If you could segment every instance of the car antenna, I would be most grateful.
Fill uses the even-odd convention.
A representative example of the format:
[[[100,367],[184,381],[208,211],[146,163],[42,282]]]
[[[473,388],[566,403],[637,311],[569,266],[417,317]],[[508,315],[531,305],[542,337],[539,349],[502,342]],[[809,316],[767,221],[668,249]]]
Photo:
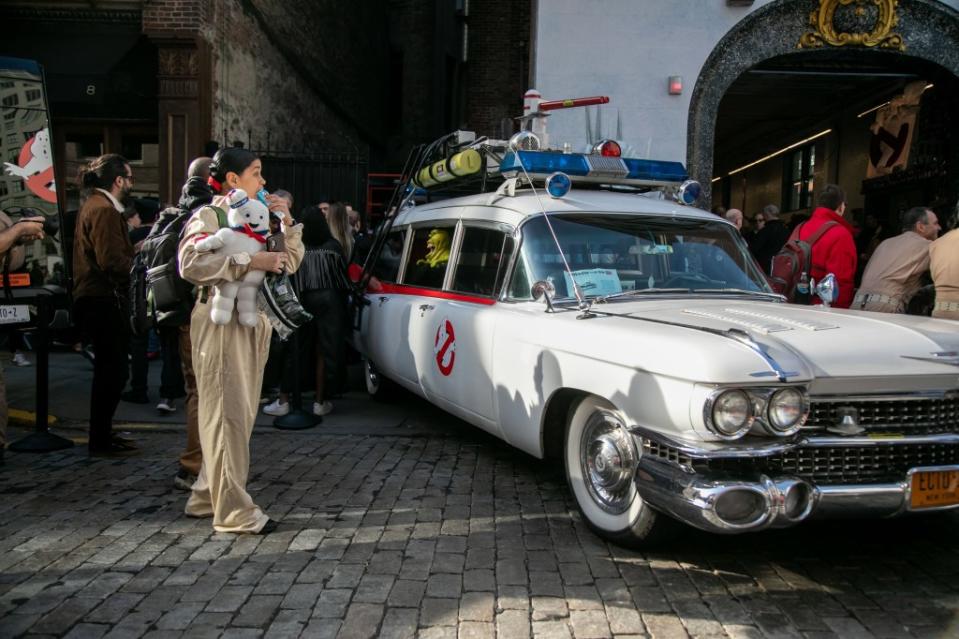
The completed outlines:
[[[539,193],[528,173],[518,149],[516,149],[516,157],[520,167],[536,199],[551,235],[561,258],[565,271],[568,275],[573,287],[573,291],[576,297],[578,308],[583,312],[576,319],[589,319],[597,316],[591,310],[592,303],[586,299],[574,277],[565,255],[546,210]]]

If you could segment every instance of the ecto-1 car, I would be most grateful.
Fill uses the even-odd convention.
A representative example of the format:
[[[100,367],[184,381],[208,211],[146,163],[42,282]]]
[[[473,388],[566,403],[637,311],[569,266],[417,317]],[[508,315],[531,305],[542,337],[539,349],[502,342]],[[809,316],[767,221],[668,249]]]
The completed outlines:
[[[591,527],[604,537],[627,544],[653,540],[670,518],[715,533],[736,533],[796,525],[810,518],[844,515],[886,517],[955,508],[959,500],[959,322],[788,304],[772,291],[733,225],[713,215],[668,199],[686,176],[681,165],[513,148],[483,170],[505,180],[496,191],[401,208],[379,243],[372,280],[358,318],[356,342],[365,359],[367,387],[375,396],[391,381],[537,458],[561,458],[575,502]],[[590,183],[613,184],[611,188],[589,189]]]

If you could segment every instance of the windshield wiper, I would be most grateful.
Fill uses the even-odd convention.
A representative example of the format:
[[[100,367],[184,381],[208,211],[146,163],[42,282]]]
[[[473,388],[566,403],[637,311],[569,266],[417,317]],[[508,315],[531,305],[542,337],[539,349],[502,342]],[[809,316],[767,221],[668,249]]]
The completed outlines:
[[[707,289],[694,289],[690,292],[697,293],[709,293],[732,294],[740,294],[754,296],[758,296],[771,299],[785,300],[784,296],[780,294],[761,291],[750,290],[737,288],[711,288]]]
[[[693,292],[688,288],[647,288],[643,289],[637,289],[598,297],[594,299],[594,303],[603,303],[609,300],[614,299],[631,296],[653,295],[662,294],[679,294]]]

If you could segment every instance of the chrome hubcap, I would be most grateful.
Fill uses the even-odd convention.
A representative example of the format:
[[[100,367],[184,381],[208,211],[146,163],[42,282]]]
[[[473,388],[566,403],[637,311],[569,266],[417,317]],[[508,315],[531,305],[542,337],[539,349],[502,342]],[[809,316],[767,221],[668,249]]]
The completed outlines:
[[[629,505],[633,478],[636,465],[636,456],[631,437],[617,418],[612,414],[598,411],[591,415],[584,428],[580,446],[582,474],[587,487],[594,500],[603,510],[615,514],[623,513]]]
[[[366,362],[367,383],[368,389],[372,392],[378,391],[379,381],[378,374],[373,365],[368,359]]]

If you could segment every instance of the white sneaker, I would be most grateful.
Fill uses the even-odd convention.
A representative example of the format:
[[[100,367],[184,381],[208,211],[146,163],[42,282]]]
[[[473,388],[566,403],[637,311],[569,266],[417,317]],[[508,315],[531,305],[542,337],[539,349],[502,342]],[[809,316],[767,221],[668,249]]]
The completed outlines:
[[[313,414],[320,416],[324,416],[332,412],[333,406],[330,401],[325,401],[321,402],[313,402]]]
[[[170,399],[161,398],[160,402],[158,403],[156,407],[159,412],[166,414],[173,414],[176,410],[174,400]]]
[[[289,403],[281,403],[279,399],[277,399],[263,408],[263,413],[274,416],[283,416],[289,413]]]
[[[21,367],[25,367],[33,365],[22,352],[17,352],[12,359],[12,363],[16,366]]]

